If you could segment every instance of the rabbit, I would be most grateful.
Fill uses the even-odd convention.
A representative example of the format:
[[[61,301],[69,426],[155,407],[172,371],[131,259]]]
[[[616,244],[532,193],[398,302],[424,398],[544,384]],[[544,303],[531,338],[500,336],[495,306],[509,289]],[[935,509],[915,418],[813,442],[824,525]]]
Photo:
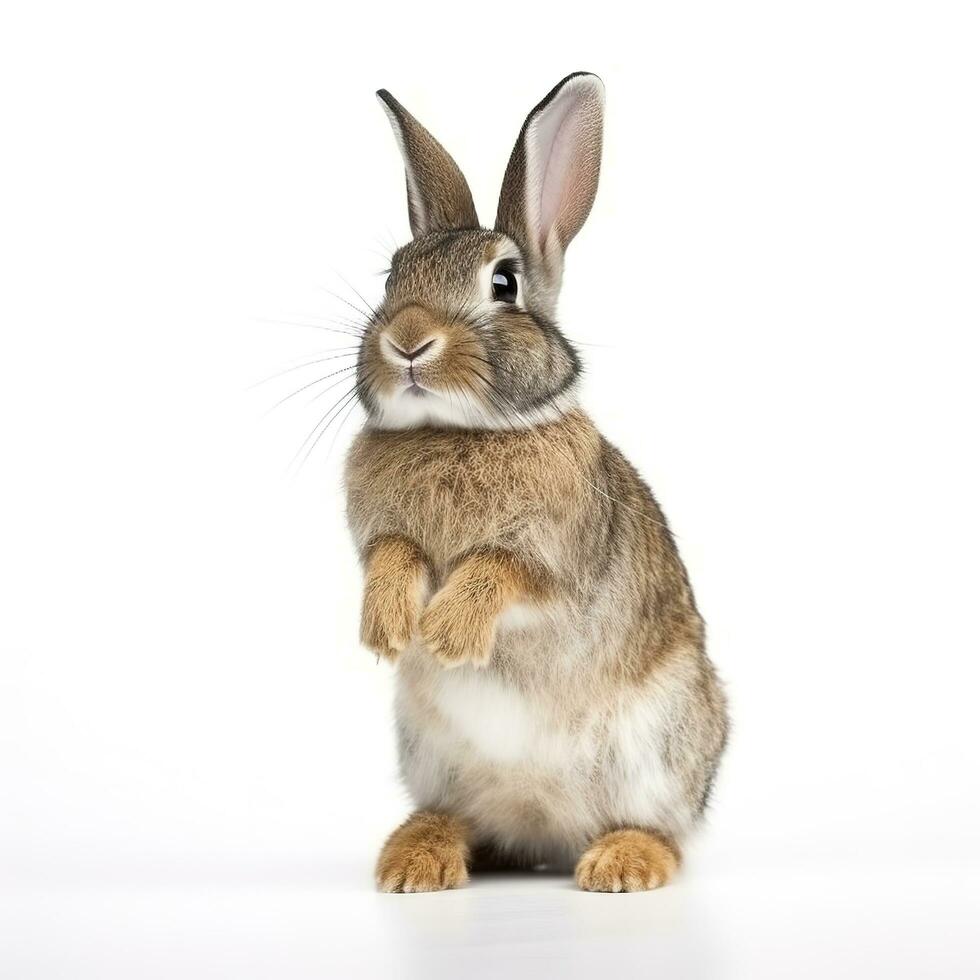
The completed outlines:
[[[527,116],[506,169],[493,231],[480,226],[467,182],[451,156],[386,90],[378,92],[404,160],[412,241],[395,251],[383,298],[365,326],[357,358],[357,392],[367,423],[351,444],[344,469],[348,521],[364,570],[362,644],[396,666],[396,723],[401,775],[417,810],[386,840],[377,863],[376,882],[382,892],[422,892],[462,886],[475,861],[568,869],[583,890],[627,893],[665,885],[679,868],[682,846],[704,812],[727,732],[726,698],[705,649],[705,632],[686,573],[661,510],[636,470],[597,430],[575,400],[581,360],[554,320],[566,248],[584,224],[597,192],[602,142],[604,87],[595,74],[575,72],[562,80]]]

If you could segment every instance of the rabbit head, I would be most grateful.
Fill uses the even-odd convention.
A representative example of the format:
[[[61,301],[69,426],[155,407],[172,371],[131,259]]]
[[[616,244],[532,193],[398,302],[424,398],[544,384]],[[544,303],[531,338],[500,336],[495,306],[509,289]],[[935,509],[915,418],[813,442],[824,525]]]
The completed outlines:
[[[385,90],[378,92],[404,159],[412,240],[394,253],[384,296],[364,333],[358,360],[358,393],[373,425],[385,428],[439,427],[504,428],[533,425],[554,418],[571,404],[580,367],[576,353],[553,321],[566,248],[587,218],[596,193],[601,158],[603,90],[598,77],[579,72],[564,79],[527,116],[505,172],[494,230],[481,229],[468,185],[455,161],[424,127]]]

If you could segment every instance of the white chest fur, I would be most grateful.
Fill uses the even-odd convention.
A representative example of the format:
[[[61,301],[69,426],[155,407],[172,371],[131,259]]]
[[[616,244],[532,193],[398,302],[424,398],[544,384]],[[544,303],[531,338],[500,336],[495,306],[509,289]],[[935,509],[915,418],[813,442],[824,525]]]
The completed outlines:
[[[574,736],[558,724],[551,713],[512,686],[506,684],[485,670],[465,666],[454,670],[445,671],[438,680],[434,693],[436,706],[448,726],[451,735],[465,742],[471,751],[486,761],[512,765],[529,765],[535,768],[562,770],[572,766],[583,750],[582,738]]]

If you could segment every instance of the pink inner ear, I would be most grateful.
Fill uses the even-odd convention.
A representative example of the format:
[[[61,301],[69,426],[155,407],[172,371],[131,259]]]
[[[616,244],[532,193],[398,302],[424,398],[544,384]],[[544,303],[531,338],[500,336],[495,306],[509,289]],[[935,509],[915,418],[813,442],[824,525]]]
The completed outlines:
[[[536,171],[539,176],[539,192],[536,230],[539,244],[543,249],[553,227],[561,222],[562,214],[585,193],[586,188],[581,185],[581,168],[576,164],[582,138],[582,103],[572,89],[559,95],[535,123],[533,137],[533,152],[536,157]]]
[[[540,223],[541,245],[557,221],[566,191],[566,182],[573,165],[576,129],[575,122],[575,107],[573,103],[561,114],[553,128],[550,140],[543,144],[549,148],[542,174],[539,217]]]

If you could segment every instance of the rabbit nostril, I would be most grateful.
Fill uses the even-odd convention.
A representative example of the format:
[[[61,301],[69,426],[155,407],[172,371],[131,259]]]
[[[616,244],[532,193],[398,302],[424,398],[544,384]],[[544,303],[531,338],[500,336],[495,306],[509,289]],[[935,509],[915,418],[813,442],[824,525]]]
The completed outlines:
[[[407,351],[400,347],[391,340],[386,338],[390,346],[399,356],[408,361],[411,362],[416,358],[420,356],[430,349],[436,343],[436,338],[432,338],[411,350]]]
[[[435,343],[435,338],[432,338],[405,355],[411,360],[421,355],[431,348]]]

